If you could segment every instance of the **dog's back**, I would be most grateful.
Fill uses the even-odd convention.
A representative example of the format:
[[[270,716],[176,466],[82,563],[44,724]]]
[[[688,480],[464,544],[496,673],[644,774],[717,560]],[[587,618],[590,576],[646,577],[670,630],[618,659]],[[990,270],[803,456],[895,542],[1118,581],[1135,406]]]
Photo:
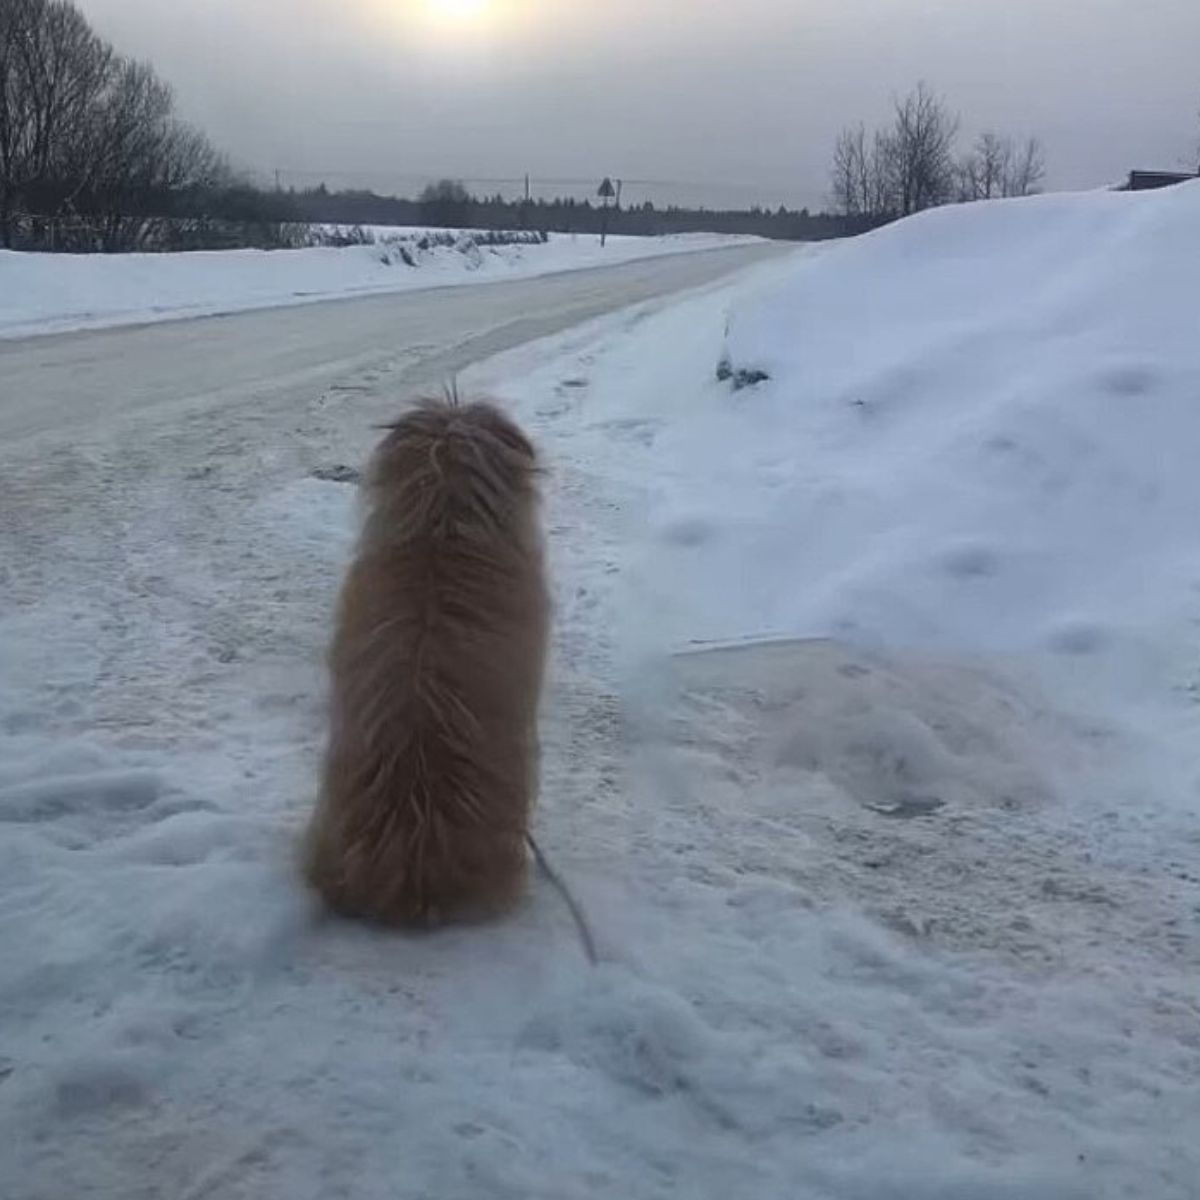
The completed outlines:
[[[332,653],[332,726],[320,801],[309,832],[306,867],[309,879],[336,911],[395,924],[425,924],[481,916],[504,908],[520,895],[526,874],[525,838],[537,784],[536,720],[547,637],[548,611],[538,519],[537,467],[534,449],[511,421],[491,405],[427,401],[395,423],[376,453],[367,482],[369,511],[357,557],[343,586]]]

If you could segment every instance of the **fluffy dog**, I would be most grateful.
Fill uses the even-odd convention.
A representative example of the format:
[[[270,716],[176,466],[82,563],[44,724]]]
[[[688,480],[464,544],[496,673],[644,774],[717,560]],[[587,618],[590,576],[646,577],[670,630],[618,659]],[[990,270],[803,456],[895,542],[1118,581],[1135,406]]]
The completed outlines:
[[[453,398],[423,401],[394,424],[377,450],[365,482],[368,513],[355,560],[343,585],[332,652],[332,724],[321,793],[305,846],[305,875],[335,912],[402,927],[484,918],[510,906],[523,892],[527,871],[526,841],[538,774],[537,714],[546,651],[549,611],[539,519],[538,466],[533,446],[511,420],[487,402],[464,404]]]

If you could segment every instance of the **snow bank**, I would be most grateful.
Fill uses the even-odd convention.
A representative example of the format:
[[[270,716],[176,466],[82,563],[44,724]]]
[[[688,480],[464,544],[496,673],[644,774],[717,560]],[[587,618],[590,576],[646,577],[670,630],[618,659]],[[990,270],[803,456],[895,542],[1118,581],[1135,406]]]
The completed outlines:
[[[674,595],[702,595],[691,631],[700,638],[770,633],[841,636],[928,651],[1047,655],[1062,671],[1116,688],[1186,689],[1195,682],[1193,665],[1178,649],[1191,640],[1199,565],[1192,516],[1200,503],[1200,339],[1197,335],[1194,265],[1200,255],[1200,184],[1147,195],[1086,194],[938,210],[828,251],[732,314],[727,349],[736,367],[765,369],[771,381],[732,396],[710,387],[661,450],[664,461],[707,481],[702,495],[681,490],[661,532]],[[702,547],[678,546],[680,527],[704,529]]]
[[[422,235],[430,231],[375,227],[376,245],[275,251],[244,250],[170,254],[52,255],[0,251],[0,337],[176,319],[355,296],[541,275],[745,243],[756,239],[698,234],[655,238],[613,237],[602,250],[596,237],[553,234],[546,245],[481,246],[464,230],[455,246],[426,245]]]

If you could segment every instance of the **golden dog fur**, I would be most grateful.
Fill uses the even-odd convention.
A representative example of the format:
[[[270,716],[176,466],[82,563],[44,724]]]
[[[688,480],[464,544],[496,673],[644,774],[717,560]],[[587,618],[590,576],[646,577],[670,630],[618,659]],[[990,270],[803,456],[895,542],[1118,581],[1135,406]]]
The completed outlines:
[[[535,450],[514,423],[489,403],[462,404],[452,398],[424,401],[394,424],[376,452],[366,480],[368,514],[355,561],[343,585],[332,652],[332,724],[320,798],[307,834],[305,875],[334,911],[402,927],[482,918],[506,909],[522,894],[527,872],[526,838],[538,777],[537,715],[547,641],[549,605],[544,575]]]

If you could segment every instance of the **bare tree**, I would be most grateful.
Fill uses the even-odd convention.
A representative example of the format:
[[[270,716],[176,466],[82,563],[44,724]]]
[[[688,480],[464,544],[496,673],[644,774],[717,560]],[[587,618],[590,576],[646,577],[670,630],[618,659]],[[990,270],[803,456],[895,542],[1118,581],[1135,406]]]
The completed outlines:
[[[150,210],[174,174],[170,161],[174,136],[173,99],[170,88],[158,78],[148,65],[130,60],[119,61],[111,86],[92,115],[86,142],[86,160],[77,167],[86,180],[85,198],[98,225],[104,250],[135,248],[144,238]]]
[[[874,134],[869,162],[868,176],[870,181],[871,215],[879,217],[894,217],[899,210],[899,201],[895,186],[893,167],[894,144],[887,131],[877,130]]]
[[[864,210],[859,181],[864,168],[864,156],[866,137],[865,126],[861,124],[856,128],[848,127],[839,134],[835,145],[831,175],[831,198],[837,211],[848,216],[859,216]]]
[[[27,155],[27,138],[30,125],[28,113],[28,91],[23,74],[19,73],[21,44],[27,29],[23,3],[18,5],[17,0],[0,0],[0,245],[8,249],[12,243],[12,216]]]
[[[109,79],[113,60],[112,50],[92,32],[86,21],[69,0],[0,0],[0,244],[11,246],[14,211],[36,191],[48,189],[59,182],[67,170],[72,146]]]
[[[955,199],[958,171],[954,159],[954,144],[959,122],[923,82],[906,97],[895,101],[894,121],[869,140],[864,126],[845,129],[836,142],[832,175],[833,201],[845,215],[904,216]]]
[[[960,163],[958,169],[958,196],[961,201],[985,200],[1000,197],[1020,197],[1036,194],[1045,175],[1044,151],[1038,139],[1032,137],[1017,147],[1012,138],[986,131],[977,140],[971,151]]]
[[[959,185],[958,194],[961,201],[986,200],[1006,194],[1006,186],[1012,167],[1014,152],[1011,139],[1002,137],[988,130],[980,135],[972,148],[959,165]]]
[[[875,147],[868,148],[866,127],[861,123],[856,127],[849,127],[840,134],[835,147],[832,186],[833,201],[838,211],[850,216],[872,216],[877,214],[880,208],[882,188]]]
[[[942,100],[922,82],[907,97],[894,101],[895,115],[892,127],[885,136],[884,145],[892,194],[899,214],[905,216],[948,202],[954,197],[956,175],[953,151],[959,123]]]
[[[93,232],[93,240],[105,249],[127,249],[142,243],[156,222],[168,216],[181,194],[228,183],[229,168],[204,137],[176,120],[172,92],[148,65],[121,58],[95,34],[71,0],[0,0],[0,244],[11,247],[18,213],[39,213],[38,220],[70,214]]]
[[[865,125],[860,124],[856,127],[847,127],[839,136],[836,144],[831,180],[832,201],[837,211],[846,216],[880,218],[894,215],[896,206],[891,177],[891,150],[887,135],[878,131],[869,139]]]
[[[1003,195],[1010,197],[1023,197],[1033,195],[1040,191],[1046,172],[1044,152],[1040,141],[1032,136],[1012,152],[1004,179]]]
[[[36,140],[35,95],[29,76],[31,48],[46,5],[39,0],[0,0],[0,246],[11,247],[14,211],[33,172],[34,144]]]
[[[894,120],[870,141],[864,125],[844,129],[836,141],[831,176],[831,195],[835,208],[845,216],[897,217],[949,202],[1031,195],[1038,191],[1045,175],[1044,151],[1036,137],[1017,145],[1012,138],[986,130],[962,159],[955,161],[955,143],[960,123],[945,103],[922,82],[905,97],[894,102]]]

